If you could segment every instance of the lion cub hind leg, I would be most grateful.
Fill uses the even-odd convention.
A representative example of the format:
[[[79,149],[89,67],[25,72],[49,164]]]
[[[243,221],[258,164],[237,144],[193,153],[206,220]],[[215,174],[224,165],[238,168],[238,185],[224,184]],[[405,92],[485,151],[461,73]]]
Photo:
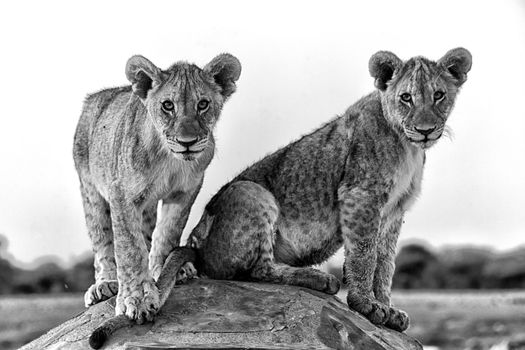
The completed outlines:
[[[298,286],[320,291],[329,294],[335,294],[339,291],[340,283],[338,279],[332,275],[313,268],[299,268],[290,266],[283,264],[276,264],[272,262],[261,259],[260,263],[252,270],[251,277],[255,280],[274,283]]]
[[[198,245],[200,259],[198,268],[199,272],[213,279],[246,279],[259,260],[261,252],[271,250],[271,238],[278,215],[278,207],[272,194],[263,187],[250,181],[238,181],[228,185],[228,187],[220,191],[212,200],[206,209],[206,215],[213,217],[212,221],[205,239],[200,238],[201,233],[196,233],[197,229],[192,232],[192,239],[202,240]]]
[[[109,205],[93,186],[84,181],[81,184],[81,191],[88,233],[92,243],[94,253],[95,283],[89,287],[84,296],[85,307],[88,307],[112,297],[118,293],[118,284],[116,276],[116,267],[114,255],[113,236]]]
[[[225,279],[231,279],[240,278],[275,283],[301,286],[333,294],[339,290],[339,281],[333,276],[312,268],[297,268],[274,262],[273,247],[275,240],[275,225],[279,215],[278,205],[273,195],[263,187],[255,183],[247,181],[238,181],[230,185],[214,202],[211,214],[214,218],[207,238],[201,249],[201,257],[203,261],[203,273],[212,278]]]

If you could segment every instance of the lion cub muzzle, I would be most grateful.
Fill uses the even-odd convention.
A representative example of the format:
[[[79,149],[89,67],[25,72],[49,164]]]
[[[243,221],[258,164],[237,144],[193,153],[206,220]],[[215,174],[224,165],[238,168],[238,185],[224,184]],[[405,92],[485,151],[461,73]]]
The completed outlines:
[[[416,126],[409,130],[404,130],[410,142],[424,149],[428,148],[437,142],[441,137],[443,133],[443,129],[436,126],[424,127]]]
[[[197,137],[182,137],[178,136],[180,137],[167,138],[167,142],[170,149],[177,158],[185,160],[193,160],[197,158],[207,148],[208,144],[208,137],[201,138]]]
[[[440,123],[438,116],[428,112],[426,113],[421,113],[415,116],[414,121],[409,125],[405,125],[405,133],[411,142],[416,144],[424,148],[428,148],[439,139],[441,138],[444,130],[444,123]]]

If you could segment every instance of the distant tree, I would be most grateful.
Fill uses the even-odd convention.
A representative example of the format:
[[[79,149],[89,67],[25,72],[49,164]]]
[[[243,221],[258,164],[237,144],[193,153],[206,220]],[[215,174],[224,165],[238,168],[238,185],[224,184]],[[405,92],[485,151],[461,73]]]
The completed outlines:
[[[56,262],[57,258],[52,256],[39,258],[40,265],[31,270],[18,268],[12,265],[6,257],[10,256],[7,252],[8,241],[6,237],[0,234],[0,294],[20,294],[43,293],[72,292],[78,292],[85,291],[93,282],[94,271],[93,264],[93,255],[87,254],[67,270],[63,268]]]
[[[50,262],[39,266],[35,271],[36,275],[36,283],[39,293],[50,293],[61,292],[65,291],[66,277],[66,271],[55,263],[54,262]]]
[[[406,289],[435,289],[444,287],[444,268],[438,257],[425,246],[418,244],[409,244],[401,248],[396,258],[396,267],[393,280],[393,288]]]
[[[483,266],[482,276],[483,286],[486,288],[502,288],[506,289],[511,288],[525,288],[525,247],[522,247],[509,252],[502,253],[496,256]]]
[[[66,271],[54,262],[47,262],[40,265],[36,268],[32,270],[27,270],[19,269],[16,274],[13,283],[13,293],[53,293],[66,291],[65,285],[66,283]]]
[[[13,278],[14,274],[14,270],[12,266],[9,261],[0,257],[0,294],[7,294],[11,292],[12,288]]]
[[[86,291],[89,287],[94,281],[94,276],[93,257],[94,256],[90,255],[83,258],[76,263],[72,268],[67,271],[67,290],[73,292],[81,292]]]
[[[6,294],[11,293],[15,270],[9,261],[5,258],[7,249],[8,241],[4,235],[0,234],[0,294]]]
[[[476,247],[450,247],[441,250],[440,258],[446,269],[446,278],[445,282],[446,288],[453,289],[479,289],[484,286],[483,275],[484,266],[492,259],[494,255],[492,251],[488,249]]]

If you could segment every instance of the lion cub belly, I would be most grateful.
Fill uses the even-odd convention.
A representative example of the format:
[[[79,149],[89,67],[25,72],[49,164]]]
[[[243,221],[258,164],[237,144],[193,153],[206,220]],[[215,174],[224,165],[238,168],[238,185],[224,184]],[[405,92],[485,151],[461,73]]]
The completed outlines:
[[[342,245],[342,239],[339,227],[339,216],[336,211],[332,211],[321,220],[303,217],[297,220],[287,219],[280,219],[277,224],[277,234],[275,248],[275,255],[278,261],[286,263],[293,266],[306,266],[323,262],[331,256]]]

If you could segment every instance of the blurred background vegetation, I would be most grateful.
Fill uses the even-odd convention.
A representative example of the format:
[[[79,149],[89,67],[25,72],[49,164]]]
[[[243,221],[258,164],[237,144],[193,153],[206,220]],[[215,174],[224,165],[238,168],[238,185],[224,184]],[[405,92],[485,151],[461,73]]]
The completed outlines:
[[[471,246],[446,246],[436,250],[423,242],[403,244],[396,258],[396,268],[393,283],[393,289],[401,289],[405,290],[412,289],[434,290],[451,289],[506,289],[525,288],[525,247],[520,247],[510,251],[498,252],[490,248]],[[340,266],[329,266],[327,271],[341,278],[342,271]]]
[[[93,258],[91,254],[87,254],[82,258],[70,267],[61,266],[59,260],[51,257],[43,258],[39,261],[35,262],[31,267],[17,267],[7,250],[8,242],[7,238],[0,234],[0,294],[33,294],[71,292],[81,292],[86,290],[93,282],[94,275]]]
[[[484,247],[468,246],[448,246],[437,249],[423,242],[402,243],[396,259],[396,268],[393,283],[393,303],[408,312],[411,318],[411,326],[407,333],[421,341],[428,350],[450,350],[455,349],[478,350],[498,350],[525,349],[525,257],[525,247],[503,252]],[[30,266],[19,263],[9,252],[7,237],[0,235],[0,349],[15,349],[83,311],[83,293],[93,282],[94,271],[92,254],[87,253],[68,265],[53,257],[41,258]],[[334,260],[319,267],[341,278],[341,263]],[[345,291],[341,290],[338,296],[345,301]]]
[[[418,289],[422,290],[465,289],[508,289],[525,288],[525,246],[510,251],[498,252],[490,248],[470,246],[448,246],[437,249],[433,248],[422,242],[402,244],[396,259],[396,267],[393,283],[393,289],[411,290]],[[7,251],[7,237],[0,235],[0,294],[20,294],[78,292],[84,292],[94,281],[93,258],[91,254],[87,254],[69,267],[61,266],[58,260],[46,259],[32,268],[17,267],[9,258]],[[326,265],[326,270],[340,278],[342,273],[341,264]]]

